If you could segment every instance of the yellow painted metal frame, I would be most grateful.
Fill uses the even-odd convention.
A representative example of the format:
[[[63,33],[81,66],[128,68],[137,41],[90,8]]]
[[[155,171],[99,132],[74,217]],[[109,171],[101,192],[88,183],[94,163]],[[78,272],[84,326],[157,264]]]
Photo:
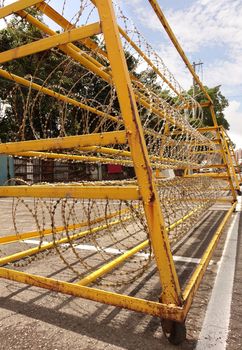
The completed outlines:
[[[28,44],[0,53],[0,63],[4,63],[9,61],[43,51],[65,44],[81,39],[91,36],[96,35],[101,33],[101,28],[99,23],[94,23],[89,25],[88,25],[59,34],[46,38],[38,40],[32,43]]]
[[[87,221],[83,221],[79,223],[74,224],[65,226],[59,226],[55,228],[55,233],[63,232],[67,230],[68,230],[68,232],[72,230],[75,230],[95,224],[100,223],[108,219],[115,218],[115,217],[130,213],[130,209],[128,208],[124,208],[126,209],[119,210],[111,213],[107,215],[96,218],[93,220]],[[34,231],[22,233],[0,237],[0,245],[3,244],[10,244],[10,243],[28,239],[33,238],[38,238],[42,237],[42,238],[50,235],[53,233],[53,229],[51,227],[50,229],[46,229],[41,231]]]
[[[198,266],[192,276],[183,294],[184,298],[183,306],[179,306],[175,304],[155,302],[120,294],[84,286],[77,283],[71,283],[17,271],[2,267],[0,267],[0,277],[7,279],[58,292],[99,302],[128,309],[134,311],[140,312],[159,317],[180,322],[184,322],[193,300],[194,296],[208,265],[214,250],[222,233],[223,228],[231,215],[237,203],[234,203],[224,218],[203,256]]]
[[[121,164],[125,166],[133,166],[133,161],[131,157],[131,153],[128,151],[122,151],[115,149],[97,146],[91,146],[89,147],[80,147],[81,150],[89,151],[88,150],[98,153],[110,154],[114,155],[115,154],[120,157],[128,157],[128,160],[124,159],[115,159],[106,157],[85,155],[65,154],[62,153],[30,151],[26,152],[8,152],[9,155],[13,155],[23,157],[32,157],[46,159],[63,159],[73,161],[86,162],[93,163],[98,162],[111,164],[109,163]],[[169,158],[155,156],[151,156],[150,159],[152,161],[151,165],[153,168],[160,169],[167,168],[167,163],[171,168],[176,167],[180,169],[188,167],[187,166],[185,161]],[[189,163],[189,167],[200,168],[200,165],[197,163]],[[217,166],[220,167],[220,165]]]
[[[61,45],[59,48],[75,60],[102,78],[112,84],[112,77],[110,72],[105,72],[105,67],[96,60],[92,58],[82,51],[76,46],[72,44],[65,45]],[[45,3],[41,3],[36,6],[46,15],[54,21],[64,29],[68,30],[74,26],[52,8],[52,7]],[[168,120],[178,127],[180,126],[180,122],[171,117],[166,115],[152,106],[140,95],[136,96],[136,102],[140,104],[151,111],[162,119]],[[18,11],[17,14],[31,23],[36,26],[45,33],[51,36],[57,34],[44,24],[36,19],[32,16],[24,11]],[[105,57],[107,57],[106,52],[98,48],[97,44],[90,40],[88,41],[86,40],[81,42],[86,45],[89,49],[94,46],[95,50]],[[137,47],[127,35],[125,37],[127,41],[131,43],[136,50]],[[155,72],[167,83],[167,80],[159,71]],[[136,77],[130,77],[133,82],[137,82],[142,85],[141,81],[138,81]],[[145,55],[145,59],[151,66],[152,69],[154,67]],[[177,93],[176,89],[168,84],[175,93]],[[118,29],[122,35],[123,31],[119,26]],[[187,131],[189,134],[189,129]],[[94,1],[91,2],[95,3]]]
[[[126,144],[127,140],[125,131],[115,131],[109,132],[92,134],[73,136],[69,136],[63,137],[42,139],[38,140],[25,141],[2,143],[0,145],[0,154],[18,154],[18,152],[33,151],[42,151],[60,149],[70,149],[83,147],[97,145],[104,146],[102,145],[117,144]]]
[[[139,200],[141,195],[138,186],[101,186],[61,185],[50,186],[48,185],[38,185],[28,186],[22,185],[20,186],[0,186],[0,197],[27,197],[50,198],[61,198],[100,199],[109,199],[132,200]]]
[[[12,4],[0,8],[0,19],[8,16],[12,14],[18,12],[16,11],[22,10],[29,7],[40,3],[44,1],[45,0],[25,0],[23,1],[19,1],[15,2]]]
[[[207,92],[193,68],[185,54],[182,48],[173,32],[158,3],[157,0],[149,0],[149,1],[155,12],[158,18],[162,24],[170,39],[186,65],[193,77],[206,97],[210,103],[210,104],[214,104],[211,98],[208,94]]]
[[[240,180],[236,173],[233,161],[233,155],[230,144],[230,140],[227,135],[223,126],[218,126],[215,113],[213,106],[210,106],[210,110],[212,118],[214,125],[213,127],[207,127],[199,128],[200,133],[204,133],[209,132],[214,134],[217,139],[218,148],[219,149],[215,151],[220,154],[223,162],[220,164],[211,164],[207,166],[205,164],[204,168],[212,168],[214,172],[204,173],[198,173],[191,175],[184,175],[187,177],[199,177],[206,176],[215,178],[220,179],[227,179],[229,183],[231,192],[232,192],[233,201],[237,200],[236,190],[239,191],[240,189],[240,183],[239,185]],[[226,171],[222,173],[215,170],[221,169],[222,167]],[[200,152],[195,152],[198,153],[211,153],[211,151],[202,151]]]
[[[128,258],[148,246],[149,240],[145,241],[84,278],[76,283],[70,283],[16,271],[0,266],[0,277],[40,287],[145,313],[163,318],[180,322],[184,322],[195,294],[207,267],[225,225],[235,208],[236,200],[237,177],[230,154],[231,150],[228,144],[224,130],[218,126],[212,100],[195,73],[163,14],[156,0],[149,0],[169,36],[191,73],[210,103],[210,109],[214,123],[214,127],[200,129],[199,132],[215,131],[217,137],[210,143],[219,145],[224,164],[213,164],[214,169],[224,166],[226,170],[225,174],[216,173],[211,175],[216,178],[224,178],[228,179],[233,198],[233,203],[218,228],[186,287],[182,293],[175,267],[168,237],[168,232],[199,210],[199,206],[169,227],[165,227],[158,191],[158,185],[152,170],[152,164],[148,154],[143,131],[137,107],[137,102],[150,109],[150,105],[140,96],[135,96],[132,86],[120,38],[120,33],[134,46],[135,45],[127,35],[117,24],[111,0],[95,0],[98,11],[101,25],[95,24],[79,28],[70,27],[67,21],[53,12],[49,6],[42,1],[21,0],[0,9],[0,18],[15,12],[22,16],[25,8],[34,5],[61,24],[69,31],[58,35],[43,25],[42,29],[49,32],[50,37],[0,54],[0,63],[49,48],[57,46],[68,55],[115,86],[119,102],[125,130],[122,131],[39,140],[0,144],[0,154],[18,154],[26,152],[45,151],[75,148],[88,150],[108,145],[128,143],[131,152],[123,151],[123,156],[131,157],[137,178],[138,187],[134,185],[116,186],[82,186],[78,185],[38,186],[6,186],[0,187],[0,196],[27,197],[112,199],[127,200],[142,200],[149,231],[149,236],[159,275],[162,291],[160,302],[154,302],[92,288],[86,286],[99,277],[107,273]],[[110,63],[111,73],[103,72],[101,64],[86,54],[80,54],[80,50],[69,42],[81,40],[87,36],[100,33],[101,28],[104,36],[107,51],[106,55]],[[41,247],[37,247],[0,259],[0,265],[52,248],[56,244],[64,244],[89,234],[105,229],[109,225],[113,226],[119,223],[120,219],[115,221],[46,244]],[[41,92],[90,111],[98,115],[112,119],[119,122],[118,118],[106,114],[67,97],[0,69],[1,76],[37,90]],[[16,241],[16,236],[7,236],[0,241],[4,244]],[[20,234],[19,239],[30,237],[38,237],[36,233],[31,233]],[[169,121],[168,117],[161,112],[152,108],[153,112],[162,118]],[[208,142],[208,150],[194,153],[210,153],[216,151],[209,148]],[[109,152],[119,152],[118,150],[105,148]],[[170,117],[170,121],[179,127],[178,123]],[[127,215],[122,220],[129,220],[131,216]],[[47,229],[42,235],[50,235]],[[29,14],[29,21],[35,22]],[[163,158],[157,157],[157,162]],[[88,45],[92,43],[87,39]]]

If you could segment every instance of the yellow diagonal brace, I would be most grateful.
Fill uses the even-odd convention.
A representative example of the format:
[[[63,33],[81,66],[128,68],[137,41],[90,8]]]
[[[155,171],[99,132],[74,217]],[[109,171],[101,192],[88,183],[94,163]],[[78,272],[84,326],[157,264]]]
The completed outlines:
[[[57,34],[47,38],[41,39],[32,43],[28,44],[0,53],[0,63],[8,62],[8,61],[19,58],[36,53],[47,50],[60,45],[79,40],[80,39],[95,35],[101,33],[100,23],[94,23],[89,25],[88,25],[59,34]]]
[[[7,16],[12,14],[18,11],[29,7],[37,4],[44,1],[45,0],[20,0],[22,1],[17,1],[9,5],[0,8],[0,19]]]
[[[211,98],[198,77],[188,59],[178,41],[171,28],[162,11],[157,1],[158,0],[149,0],[149,1],[155,12],[158,18],[162,24],[165,30],[170,38],[176,49],[194,78],[197,83],[210,103],[213,104],[213,102]]]
[[[22,85],[38,91],[52,97],[57,99],[66,103],[68,103],[88,111],[92,113],[113,121],[118,123],[119,122],[123,122],[120,120],[116,117],[112,116],[94,108],[80,102],[74,99],[59,93],[40,85],[33,82],[29,81],[26,79],[11,73],[7,72],[7,71],[0,68],[0,76],[1,76],[9,80],[13,81]]]
[[[92,71],[105,80],[111,83],[111,76],[101,68],[104,68],[102,64],[73,44],[69,43],[70,44],[64,44],[59,46],[59,49],[68,55],[88,69]],[[29,14],[24,11],[19,11],[18,14],[19,15],[30,23],[34,26],[38,28],[42,31],[50,36],[56,35],[57,33],[51,29],[45,24]],[[80,42],[85,43],[90,38],[86,38]],[[69,30],[76,28],[71,25]],[[46,8],[47,4],[44,4],[44,8]]]
[[[104,72],[105,67],[101,65],[97,60],[91,59],[91,62],[89,57],[86,58],[85,54],[78,48],[71,44],[60,46],[62,51],[80,63],[85,67],[93,72],[112,85],[112,79],[111,72]],[[194,133],[194,129],[185,127],[185,126],[175,118],[170,115],[161,110],[159,110],[143,99],[141,94],[136,94],[136,99],[137,103],[141,104],[150,111],[151,111],[162,119],[166,119],[176,126],[180,126],[182,130],[184,130],[184,126],[187,133]],[[73,25],[70,23],[62,16],[48,5],[44,3],[45,4],[40,4],[36,7],[39,9],[50,18],[65,29],[73,28]],[[25,15],[20,12],[19,15],[26,18],[26,20],[35,25],[49,35],[54,34],[54,32],[42,23],[29,15]],[[95,46],[94,50],[102,55],[107,56],[107,54],[99,48]],[[135,83],[137,78],[132,75],[131,77]],[[90,39],[86,46],[90,48]]]
[[[89,106],[69,97],[56,92],[45,87],[35,83],[27,80],[28,79],[23,78],[0,68],[0,76],[1,76],[9,80],[13,81],[22,85],[38,91],[64,102],[68,103],[88,111],[99,116],[110,120],[119,124],[123,124],[123,120],[122,119],[103,112],[95,108]],[[159,134],[159,133],[152,130],[146,129],[144,134],[151,135],[158,138],[162,138],[162,134]]]
[[[38,140],[25,141],[2,143],[0,143],[0,154],[16,153],[20,152],[31,151],[43,151],[56,149],[60,149],[79,148],[85,146],[99,145],[118,144],[126,144],[126,131],[113,131],[115,132],[110,132],[91,134],[74,136],[70,136],[54,138],[50,138]]]

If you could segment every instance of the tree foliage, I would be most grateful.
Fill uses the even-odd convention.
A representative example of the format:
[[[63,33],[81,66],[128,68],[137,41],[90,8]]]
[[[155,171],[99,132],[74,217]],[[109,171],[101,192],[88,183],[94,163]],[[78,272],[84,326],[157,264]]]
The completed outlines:
[[[41,138],[80,134],[84,132],[93,132],[96,127],[97,117],[90,112],[87,119],[84,111],[78,107],[63,102],[32,89],[30,89],[0,77],[0,101],[4,109],[0,115],[0,138],[2,142],[25,139]],[[117,97],[113,96],[111,86],[97,76],[89,72],[78,63],[70,59],[58,49],[52,49],[5,63],[3,69],[44,86],[82,102],[98,108],[106,101],[107,107],[111,98],[113,110],[108,110],[108,114],[115,115],[114,111],[119,109]],[[44,34],[26,21],[13,18],[9,27],[0,30],[0,48],[2,52],[43,38]],[[170,97],[168,90],[161,90],[160,85],[157,81],[157,74],[150,69],[136,74],[137,61],[131,54],[125,52],[127,63],[130,69],[146,86],[150,86],[155,93],[171,104],[175,103],[174,97]],[[221,94],[220,85],[213,88],[206,88],[214,103],[218,124],[222,125],[229,130],[229,125],[224,115],[224,110],[228,105],[228,100]],[[212,120],[208,108],[204,108],[204,125],[212,125]],[[201,94],[197,97],[198,102],[204,102],[205,98]],[[161,126],[163,122],[157,123],[154,115],[152,124]],[[39,12],[34,13],[40,21],[44,21]],[[111,131],[115,124],[109,123],[106,129]],[[140,108],[141,117],[146,112]],[[75,43],[78,47],[83,48],[80,43]],[[192,96],[192,88],[188,91]],[[107,64],[103,60],[102,64]]]
[[[221,85],[219,85],[212,88],[205,86],[205,88],[212,100],[214,104],[214,108],[218,124],[218,125],[222,125],[226,130],[229,130],[229,124],[225,117],[224,112],[225,108],[229,105],[227,98],[222,94],[221,89]],[[204,117],[203,122],[204,126],[213,126],[213,123],[209,107],[204,107],[203,109],[203,113]],[[196,99],[199,103],[206,102],[207,102],[206,96],[203,95],[205,94],[197,94]],[[191,95],[193,95],[193,90],[192,88],[187,92]],[[196,90],[197,88],[195,86],[195,96],[196,94]]]
[[[94,122],[90,123],[87,130],[86,121],[86,112],[77,106],[65,103],[45,94],[30,88],[25,87],[0,77],[0,101],[4,109],[0,115],[0,138],[2,142],[14,140],[53,137],[66,135],[82,134],[86,129],[86,132],[92,132],[96,126],[95,121],[96,115],[89,113],[88,118]],[[110,97],[110,86],[98,77],[89,72],[79,64],[69,58],[58,49],[51,50],[42,52],[11,61],[3,65],[3,69],[57,92],[84,103],[91,105],[98,108],[103,101],[107,102]],[[14,17],[9,27],[5,28],[0,31],[0,50],[3,51],[38,40],[44,37],[43,33],[33,26],[25,21],[19,21]],[[81,48],[81,44],[77,43],[75,44]],[[37,14],[39,18],[42,22],[42,17]],[[113,104],[118,104],[114,99]],[[112,114],[111,110],[108,114]]]

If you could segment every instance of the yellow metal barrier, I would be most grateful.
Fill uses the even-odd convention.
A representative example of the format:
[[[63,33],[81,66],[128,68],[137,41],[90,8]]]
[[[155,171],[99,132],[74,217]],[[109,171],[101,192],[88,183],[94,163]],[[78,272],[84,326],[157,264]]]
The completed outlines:
[[[35,42],[26,36],[26,43],[18,47],[14,47],[0,54],[0,77],[13,87],[10,96],[16,96],[11,102],[17,101],[16,113],[21,121],[18,141],[0,143],[0,153],[33,162],[37,160],[87,164],[90,178],[93,164],[97,164],[98,181],[86,180],[81,182],[51,183],[39,180],[32,184],[16,185],[17,179],[10,179],[8,185],[0,187],[0,197],[13,197],[12,211],[15,234],[0,236],[0,277],[59,292],[137,311],[160,317],[165,335],[174,344],[180,344],[186,337],[185,320],[196,292],[226,223],[235,208],[241,179],[235,171],[236,161],[231,143],[223,127],[218,126],[212,100],[193,69],[156,1],[149,1],[170,38],[207,100],[202,106],[184,91],[160,58],[135,28],[128,30],[129,23],[119,7],[114,8],[111,0],[87,1],[82,13],[78,12],[76,22],[64,17],[64,1],[62,15],[44,1],[20,0],[0,9],[0,19],[13,14],[43,34]],[[185,286],[181,286],[172,251],[172,245],[181,239],[189,232],[190,228],[206,211],[216,203],[230,204],[227,213],[218,226],[198,265]],[[53,252],[73,275],[76,282],[63,281],[14,270],[11,265],[31,264],[33,256],[48,259],[48,252]],[[119,294],[114,287],[137,280],[153,263],[157,268],[161,289],[156,302]],[[107,164],[133,168],[135,176],[128,181],[126,173],[123,179],[102,180],[102,167]],[[23,77],[8,64],[30,56],[38,61],[35,72]],[[19,210],[32,218],[32,224],[37,227],[22,233],[18,229],[18,214]],[[78,251],[79,244],[84,249],[86,243],[91,243],[90,247],[102,260],[101,265],[93,265],[88,256]],[[58,33],[49,27],[35,15],[36,9],[63,28],[64,33]],[[202,124],[202,107],[209,106],[214,126],[208,128]],[[114,275],[117,270],[118,280],[107,280],[105,284],[114,288],[112,292],[95,287],[96,281]],[[50,72],[43,73],[40,62],[52,56],[58,61]],[[24,250],[21,245],[30,240],[36,246]],[[8,246],[13,246],[14,253],[4,255]],[[74,256],[79,266],[79,270],[70,263]],[[35,125],[35,113],[39,114],[39,129]],[[52,127],[51,118],[57,120],[58,126]],[[138,69],[144,65],[146,69],[141,74]],[[119,16],[119,25],[116,18],[115,9]],[[172,171],[172,176],[168,176],[166,172]],[[32,5],[35,11],[28,12]],[[74,78],[71,87],[67,84]],[[152,74],[156,77],[152,84]],[[34,199],[28,202],[25,197]]]

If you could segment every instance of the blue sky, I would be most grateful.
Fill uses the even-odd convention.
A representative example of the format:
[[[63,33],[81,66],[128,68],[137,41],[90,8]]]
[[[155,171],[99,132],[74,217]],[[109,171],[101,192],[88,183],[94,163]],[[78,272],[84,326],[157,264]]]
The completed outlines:
[[[236,144],[237,148],[242,147],[242,0],[159,0],[159,3],[179,41],[188,57],[191,62],[203,61],[203,83],[210,87],[221,85],[222,92],[229,99],[229,107],[225,110],[225,114],[230,124],[230,129],[229,133],[231,138]],[[132,1],[125,0],[119,1],[123,6],[128,14],[134,21],[146,38],[156,49],[172,72],[185,89],[191,85],[192,80],[178,54],[169,41],[165,32],[155,15],[148,1],[144,0],[134,0]]]
[[[211,87],[218,85],[222,86],[222,91],[229,101],[229,106],[224,113],[230,124],[230,129],[229,133],[231,138],[236,144],[237,148],[242,148],[242,51],[242,0],[158,0],[160,5],[166,16],[173,30],[182,46],[190,61],[203,62],[203,83]],[[173,47],[150,5],[148,0],[115,0],[120,4],[126,15],[132,19],[140,31],[161,56],[165,63],[181,84],[186,89],[190,87],[192,83],[192,79],[175,49]],[[80,0],[66,0],[65,13],[70,14],[74,8],[77,10],[80,4]],[[63,0],[50,0],[51,5],[56,8],[57,4],[63,4]],[[13,2],[13,0],[5,0],[5,4]]]

